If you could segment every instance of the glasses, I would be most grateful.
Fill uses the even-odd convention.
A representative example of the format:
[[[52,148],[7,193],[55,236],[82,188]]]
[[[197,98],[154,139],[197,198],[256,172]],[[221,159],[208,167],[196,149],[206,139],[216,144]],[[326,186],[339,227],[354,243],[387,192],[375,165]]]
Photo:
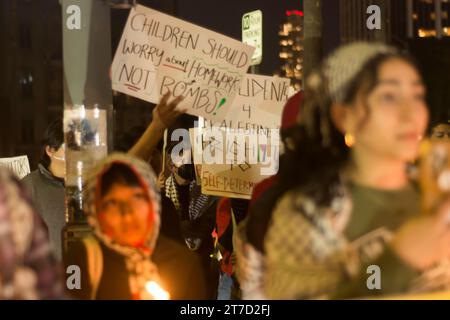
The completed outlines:
[[[140,209],[142,205],[145,205],[149,203],[149,197],[143,194],[135,194],[127,201],[112,199],[103,202],[101,206],[102,212],[108,215],[117,216],[124,215],[127,213],[133,213]]]

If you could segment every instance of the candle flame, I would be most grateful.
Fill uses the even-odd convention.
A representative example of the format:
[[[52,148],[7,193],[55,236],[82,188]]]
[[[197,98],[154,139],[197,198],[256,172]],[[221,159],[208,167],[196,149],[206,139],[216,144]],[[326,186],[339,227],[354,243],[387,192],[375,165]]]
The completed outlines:
[[[162,288],[157,282],[153,281],[150,281],[146,283],[145,287],[148,293],[152,295],[156,300],[168,300],[171,298],[170,297],[169,293]]]

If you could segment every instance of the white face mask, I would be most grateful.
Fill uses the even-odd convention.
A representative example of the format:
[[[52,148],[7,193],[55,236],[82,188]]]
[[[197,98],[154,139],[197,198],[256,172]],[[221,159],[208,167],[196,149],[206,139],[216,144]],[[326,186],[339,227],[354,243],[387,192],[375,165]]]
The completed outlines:
[[[61,156],[52,155],[51,157],[56,160],[59,160],[65,162],[65,153],[64,156],[60,157]],[[60,148],[61,149],[65,152],[65,144],[63,143]]]
[[[65,163],[65,157],[60,157],[53,155],[52,154],[52,158],[56,160],[64,161]]]

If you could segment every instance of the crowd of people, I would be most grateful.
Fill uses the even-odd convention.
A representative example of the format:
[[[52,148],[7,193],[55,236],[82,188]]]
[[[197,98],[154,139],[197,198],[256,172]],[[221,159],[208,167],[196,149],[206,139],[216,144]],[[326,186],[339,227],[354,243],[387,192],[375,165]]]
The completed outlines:
[[[359,42],[338,48],[306,79],[304,89],[290,98],[283,109],[280,136],[284,151],[279,160],[279,172],[256,185],[250,200],[211,196],[202,193],[193,165],[177,163],[170,157],[175,144],[162,145],[164,130],[194,127],[194,119],[177,108],[183,97],[170,101],[167,93],[154,109],[151,124],[146,128],[135,128],[118,139],[115,152],[96,164],[86,177],[83,194],[83,211],[93,232],[66,248],[62,244],[62,230],[66,223],[65,206],[65,150],[62,119],[52,122],[45,133],[42,156],[38,168],[21,181],[4,169],[0,169],[0,299],[222,299],[339,299],[450,290],[450,187],[426,215],[420,202],[425,192],[410,169],[417,166],[421,143],[426,140],[450,143],[450,121],[444,120],[430,127],[426,96],[426,88],[415,61],[409,54],[384,44]],[[380,284],[375,288],[367,284],[369,266],[377,266],[381,272]],[[81,270],[80,285],[68,288],[69,266],[78,266]]]

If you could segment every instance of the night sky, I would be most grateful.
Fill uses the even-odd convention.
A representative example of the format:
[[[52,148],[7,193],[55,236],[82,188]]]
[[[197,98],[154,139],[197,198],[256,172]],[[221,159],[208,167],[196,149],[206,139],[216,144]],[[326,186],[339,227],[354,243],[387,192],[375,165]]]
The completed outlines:
[[[286,10],[300,10],[302,7],[300,0],[232,0],[222,1],[200,0],[180,0],[174,2],[174,13],[168,12],[170,14],[174,15],[179,18],[223,34],[241,41],[241,21],[243,14],[256,10],[261,10],[263,14],[263,60],[258,73],[262,74],[271,75],[280,67],[280,60],[278,56],[280,50],[278,33],[280,26],[285,22],[286,16]],[[113,10],[112,14],[113,20],[113,53],[122,32],[128,10]],[[142,0],[137,3],[148,6],[154,9],[163,11],[167,10],[161,1]]]

